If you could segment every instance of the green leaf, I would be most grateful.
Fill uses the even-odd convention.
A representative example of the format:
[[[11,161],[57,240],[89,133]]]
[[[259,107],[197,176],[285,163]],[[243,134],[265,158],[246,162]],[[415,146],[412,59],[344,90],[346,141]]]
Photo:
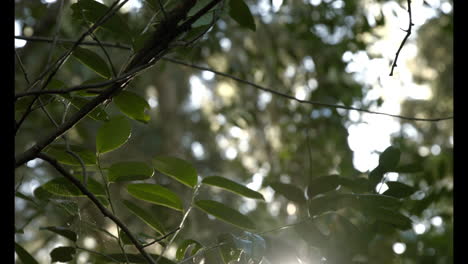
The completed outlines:
[[[189,163],[181,159],[175,157],[159,156],[153,159],[153,165],[155,169],[164,174],[169,176],[182,183],[192,188],[197,184],[198,180],[197,172],[195,168]]]
[[[116,253],[112,254],[105,254],[108,256],[113,259],[117,260],[120,263],[126,263],[128,257],[129,262],[132,263],[148,263],[148,261],[140,254],[134,254],[126,253],[126,257],[124,254],[119,253]],[[176,264],[176,263],[164,257],[161,257],[160,262],[159,260],[158,264]],[[153,254],[148,254],[156,261],[159,257],[159,255]],[[108,258],[102,257],[99,258],[106,262],[111,262],[112,260]]]
[[[198,242],[192,239],[186,239],[188,240],[184,240],[179,246],[176,253],[176,260],[178,261],[182,261],[180,260],[184,259],[187,249],[192,245],[194,245],[190,254],[190,256],[192,256],[198,252],[199,250],[203,248],[203,246]]]
[[[115,97],[114,97],[113,101],[120,110],[124,114],[133,119],[139,121],[143,123],[148,123],[150,119],[150,115],[146,114],[145,111],[151,107],[146,100],[139,95],[135,93],[127,91],[122,91]]]
[[[51,226],[47,227],[42,227],[39,229],[44,230],[48,230],[62,236],[67,238],[75,242],[77,241],[77,234],[73,231],[69,229],[64,227],[54,226]]]
[[[396,208],[400,207],[402,202],[398,199],[390,196],[378,194],[355,194],[351,196],[354,197],[361,203],[367,207],[381,207]]]
[[[101,58],[98,54],[91,50],[79,47],[76,47],[72,54],[73,58],[74,57],[83,64],[101,76],[107,79],[111,79],[111,72],[107,64],[104,59]],[[71,48],[71,46],[65,45],[66,47]]]
[[[127,118],[123,116],[116,116],[100,127],[97,134],[96,139],[96,144],[97,152],[102,154],[113,150],[119,147],[125,143],[129,138],[131,134],[131,125]]]
[[[153,229],[159,233],[163,235],[165,232],[162,224],[151,214],[145,210],[139,207],[133,203],[127,200],[122,200],[123,204],[134,214]]]
[[[48,192],[52,194],[57,196],[72,197],[85,197],[77,187],[72,183],[68,180],[64,178],[56,178],[51,180],[39,187]],[[92,178],[88,178],[88,183],[87,187],[90,192],[97,196],[105,196],[105,190],[103,186],[98,182]]]
[[[269,185],[277,192],[287,198],[287,199],[297,203],[302,204],[306,202],[306,200],[304,196],[304,192],[299,188],[291,184],[287,184],[278,182],[275,182]]]
[[[250,198],[264,200],[264,199],[263,195],[258,192],[252,190],[238,183],[228,179],[218,176],[214,176],[210,177],[207,177],[203,179],[202,183],[213,186],[219,187],[231,192]]]
[[[153,168],[149,167],[146,163],[140,162],[121,162],[117,163],[113,163],[109,169],[108,174],[109,181],[114,182],[130,181],[139,180],[144,180],[149,178],[153,176],[154,172]]]
[[[255,229],[255,225],[248,217],[229,207],[228,207],[221,203],[215,201],[207,200],[199,200],[195,202],[195,206],[207,213],[212,215],[221,220],[239,227],[244,229],[253,230]]]
[[[380,167],[386,172],[394,170],[397,166],[399,162],[400,158],[400,150],[392,146],[391,146],[384,150],[384,151],[379,157],[379,167]]]
[[[410,219],[402,214],[396,211],[378,207],[374,207],[376,208],[371,208],[368,210],[366,210],[366,213],[380,221],[390,224],[391,224],[402,230],[409,229],[412,227],[412,223]]]
[[[45,153],[49,154],[52,157],[56,159],[61,163],[69,165],[74,165],[79,166],[81,165],[78,159],[74,156],[68,153],[67,149],[65,144],[57,144],[55,145],[51,145],[46,148]],[[80,157],[84,164],[85,165],[96,165],[96,156],[94,152],[84,147],[77,145],[69,145],[71,151]]]
[[[192,25],[192,28],[194,28],[210,24],[213,20],[213,12],[209,12],[214,8],[212,8],[202,16],[195,21]],[[194,6],[188,13],[188,16],[193,16],[210,2],[210,0],[198,0]]]
[[[352,179],[343,177],[341,177],[341,185],[351,190],[356,193],[362,193],[368,191],[368,185],[369,187],[368,179],[364,178],[361,177]]]
[[[57,247],[50,252],[50,257],[51,255],[52,262],[67,262],[73,260],[73,256],[76,252],[76,249],[73,247]]]
[[[91,0],[81,0],[76,3],[71,5],[72,12],[72,18],[89,24],[93,24],[107,12],[108,8],[107,6],[98,2]],[[107,19],[105,23],[99,26],[99,28],[102,28],[112,33],[116,36],[123,40],[127,43],[131,43],[131,39],[132,39],[129,27],[119,15],[116,11],[111,17]]]
[[[369,191],[373,191],[378,183],[381,181],[385,173],[383,169],[381,167],[377,166],[376,168],[369,173],[368,185],[368,189]]]
[[[330,194],[317,197],[314,198],[309,200],[309,214],[312,216],[318,215],[325,212],[337,210],[346,206],[350,199],[351,200],[348,195],[338,194],[332,193],[334,194]]]
[[[154,184],[147,184],[144,183],[140,184],[129,184],[127,187],[127,191],[133,196],[138,199],[146,201],[151,203],[160,205],[164,206],[180,211],[184,210],[183,209],[182,201],[180,199],[175,193],[168,189],[158,185]]]
[[[230,17],[234,19],[240,26],[251,29],[252,31],[256,31],[256,27],[254,19],[246,3],[242,0],[230,0],[229,3],[229,13]]]
[[[341,178],[337,175],[330,175],[328,176],[323,176],[312,179],[309,184],[307,190],[308,198],[310,199],[314,197],[319,194],[334,190],[341,184]]]
[[[38,264],[38,263],[34,258],[34,257],[27,252],[22,246],[15,242],[15,251],[17,254],[19,259],[25,264]]]
[[[90,102],[91,101],[87,99],[82,97],[74,96],[73,97],[69,95],[65,94],[61,94],[60,96],[70,101],[71,105],[75,107],[75,108],[79,110],[80,109],[84,106]],[[86,116],[88,116],[93,119],[99,121],[106,121],[110,120],[108,115],[105,111],[102,105],[97,107],[93,110]]]
[[[387,182],[386,184],[390,188],[383,193],[385,195],[392,196],[398,198],[404,198],[409,196],[413,194],[417,190],[413,187],[399,182]]]
[[[424,170],[424,168],[421,162],[417,162],[419,163],[415,163],[409,164],[401,165],[392,170],[392,172],[403,173],[413,173],[420,172]]]

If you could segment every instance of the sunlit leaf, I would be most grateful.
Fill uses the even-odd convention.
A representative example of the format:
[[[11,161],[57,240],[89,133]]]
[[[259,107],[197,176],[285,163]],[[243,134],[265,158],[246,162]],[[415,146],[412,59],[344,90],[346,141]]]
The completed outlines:
[[[195,202],[196,207],[207,213],[212,215],[221,220],[239,227],[245,229],[251,230],[255,229],[255,225],[248,217],[229,207],[221,203],[215,201],[207,200],[199,200]]]
[[[15,242],[15,251],[17,254],[19,259],[25,264],[38,264],[38,263],[34,258],[34,257],[27,252],[22,246]]]
[[[73,231],[65,227],[55,226],[50,226],[48,227],[41,227],[40,229],[44,230],[48,230],[62,236],[67,238],[75,242],[77,241],[77,234]]]
[[[159,233],[162,234],[166,233],[165,232],[163,226],[157,219],[156,217],[149,212],[139,207],[135,204],[127,200],[122,200],[123,204],[134,214],[153,229]]]
[[[289,200],[302,204],[306,202],[306,200],[304,196],[304,192],[299,188],[294,185],[277,182],[275,182],[269,185],[277,192],[282,195]]]
[[[119,147],[125,143],[129,138],[131,134],[131,125],[129,121],[126,117],[122,116],[116,116],[107,122],[102,125],[99,129],[97,133],[96,140],[96,144],[97,152],[102,154],[113,150]]]
[[[189,163],[184,160],[175,157],[160,156],[153,158],[153,165],[155,169],[164,174],[171,177],[176,180],[188,186],[193,188],[197,184],[198,178],[196,169]]]
[[[192,256],[198,252],[199,250],[203,248],[203,246],[198,242],[192,239],[186,239],[188,240],[184,240],[178,247],[176,253],[176,260],[178,261],[182,261],[180,260],[184,259],[187,249],[192,245],[194,245],[191,251],[190,256]]]
[[[203,179],[202,183],[213,186],[219,187],[231,192],[250,198],[264,200],[264,199],[263,195],[258,192],[252,190],[238,183],[228,179],[218,176],[210,176],[212,177],[207,177]]]
[[[76,252],[76,249],[73,247],[57,247],[50,252],[50,257],[51,255],[52,262],[67,262],[73,260],[73,258]]]
[[[245,0],[230,0],[229,3],[229,13],[230,17],[234,19],[237,23],[243,27],[244,27],[248,28],[255,32],[256,28],[256,27],[254,19],[247,5],[244,1]]]
[[[109,181],[114,182],[130,181],[139,180],[144,180],[149,178],[153,176],[154,172],[153,168],[149,167],[146,163],[140,162],[120,162],[112,164],[108,171],[108,175]]]
[[[180,211],[184,210],[183,209],[182,201],[180,199],[175,193],[170,190],[159,185],[153,184],[147,184],[141,183],[143,184],[129,184],[127,187],[127,191],[134,197],[138,199],[146,201],[151,203],[160,205],[164,206]]]
[[[149,109],[150,109],[150,105],[148,103],[144,98],[137,94],[132,92],[126,91],[122,91],[115,97],[114,97],[113,101],[120,110],[124,114],[133,119],[144,123],[148,123],[150,119],[150,115],[144,112]]]

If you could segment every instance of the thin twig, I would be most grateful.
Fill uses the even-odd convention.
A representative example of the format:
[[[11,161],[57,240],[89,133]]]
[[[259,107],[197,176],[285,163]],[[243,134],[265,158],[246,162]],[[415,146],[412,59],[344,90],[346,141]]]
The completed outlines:
[[[163,15],[164,19],[165,20],[167,20],[168,19],[167,14],[163,5],[161,1],[162,0],[157,0],[158,3],[160,7],[160,9]]]
[[[296,101],[300,103],[308,104],[317,106],[348,110],[354,110],[371,114],[375,114],[389,116],[401,119],[415,121],[422,121],[435,122],[445,120],[453,119],[453,116],[436,118],[422,118],[410,117],[399,115],[391,114],[375,111],[348,106],[336,104],[331,104],[318,101],[306,100],[302,100],[295,97],[291,95],[276,91],[270,88],[265,87],[229,74],[222,72],[217,71],[209,68],[197,65],[192,64],[179,60],[173,58],[163,57],[162,59],[170,62],[201,70],[211,72],[221,76],[229,78],[238,82],[246,84],[252,86],[257,89],[279,96]]]
[[[91,36],[99,45],[109,63],[110,66],[114,77],[117,76],[117,72],[116,71],[113,63],[106,49],[105,48],[94,33],[92,33]]]
[[[27,71],[25,69],[24,64],[23,64],[21,59],[17,51],[17,49],[15,49],[15,55],[16,57],[21,70],[28,85],[30,84],[30,81],[28,77]]]
[[[177,232],[180,228],[181,227],[177,227],[177,228],[168,233],[161,237],[156,239],[153,241],[147,244],[143,245],[143,247],[147,247],[163,240],[173,234]]]
[[[65,1],[61,0],[58,9],[59,7],[59,10],[57,18],[57,24],[55,33],[53,39],[52,44],[50,47],[49,53],[46,66],[47,65],[49,65],[50,61],[51,61],[53,52],[56,46],[57,41],[62,19],[63,10],[63,6],[64,2]]]
[[[406,34],[399,47],[396,53],[395,58],[393,62],[389,76],[393,76],[393,72],[395,67],[397,67],[397,61],[400,53],[405,43],[411,34],[413,24],[412,20],[411,1],[412,0],[407,0],[408,8],[409,21],[408,28],[407,30],[403,30],[407,33]]]
[[[145,251],[143,247],[133,235],[126,225],[116,216],[111,212],[100,202],[96,196],[92,193],[77,179],[72,175],[53,158],[43,153],[38,153],[37,157],[46,161],[51,165],[58,171],[68,180],[73,184],[85,195],[95,204],[104,216],[109,218],[121,228],[126,234],[130,240],[147,261],[148,263],[155,264],[155,262],[149,254]]]

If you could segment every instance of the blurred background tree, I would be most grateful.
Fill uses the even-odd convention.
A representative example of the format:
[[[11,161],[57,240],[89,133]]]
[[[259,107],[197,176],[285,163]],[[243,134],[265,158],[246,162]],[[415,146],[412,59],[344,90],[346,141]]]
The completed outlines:
[[[117,161],[148,160],[159,154],[176,156],[192,162],[201,177],[217,175],[232,179],[262,193],[267,202],[240,199],[234,195],[205,187],[200,188],[199,197],[220,201],[251,217],[263,231],[297,222],[307,216],[307,211],[291,198],[281,195],[270,184],[278,182],[295,185],[302,190],[316,177],[333,174],[351,178],[363,177],[378,164],[369,160],[366,169],[356,166],[357,150],[362,142],[350,142],[350,128],[364,121],[364,115],[356,117],[355,112],[301,104],[213,74],[164,61],[160,62],[132,82],[129,89],[147,99],[151,121],[146,125],[132,121],[132,137],[121,149],[103,156],[101,161],[104,167]],[[387,78],[393,57],[382,55],[382,50],[372,45],[388,36],[388,27],[399,27],[389,21],[388,9],[403,21],[405,1],[326,1],[248,0],[248,5],[255,18],[256,31],[249,31],[224,14],[194,45],[167,55],[186,62],[209,67],[302,99],[380,110],[387,100],[382,96],[369,96],[374,92],[389,86],[364,78],[361,71],[370,71],[373,61],[379,61],[383,67],[374,78]],[[402,151],[402,162],[420,164],[424,171],[414,174],[388,175],[386,179],[410,184],[418,189],[403,208],[413,221],[413,229],[402,231],[367,230],[366,253],[354,260],[358,263],[453,263],[453,121],[431,122],[412,122],[398,120],[396,132],[386,137]],[[86,199],[70,198],[67,203],[43,202],[35,192],[37,187],[55,177],[56,173],[40,160],[32,160],[16,171],[17,196],[15,200],[15,239],[42,263],[49,263],[49,252],[59,244],[64,245],[70,242],[38,228],[45,226],[67,226],[78,233],[80,246],[100,252],[117,252],[118,246],[96,226],[115,233],[114,227]],[[416,43],[417,56],[405,63],[405,54],[401,53],[399,66],[393,79],[400,82],[402,87],[411,87],[403,75],[411,75],[410,81],[427,88],[431,96],[419,100],[403,98],[401,109],[402,115],[426,118],[451,115],[453,92],[453,21],[450,1],[413,1],[413,13],[423,17],[421,9],[432,14],[428,20],[418,26],[404,51]],[[70,5],[77,1],[31,1],[15,0],[15,35],[52,38],[56,32],[59,39],[75,39],[84,29],[73,17]],[[266,255],[270,263],[319,263],[328,257],[328,263],[347,263],[342,260],[332,260],[330,256],[343,254],[336,251],[325,256],[304,240],[299,229],[290,228],[264,234],[268,246]],[[215,220],[198,211],[193,211],[176,244],[187,238],[194,238],[205,246],[215,243],[217,234],[225,232],[239,233],[236,228]],[[15,39],[16,51],[31,79],[36,78],[50,59],[56,59],[64,49],[50,49],[50,43]],[[36,110],[25,122],[15,138],[15,150],[20,153],[54,128],[41,110]],[[144,30],[158,6],[156,0],[133,0],[119,13],[135,36]],[[80,84],[96,77],[95,73],[85,68],[73,57],[60,70],[57,78],[69,86]],[[100,122],[87,118],[67,133],[70,142],[94,149],[94,137]],[[118,202],[115,210],[133,231],[155,237],[156,233],[131,214]],[[181,215],[161,206],[140,204],[160,217],[167,230],[172,230],[178,225]],[[181,185],[156,172],[151,181],[177,190],[185,201],[190,198]],[[131,54],[128,49],[106,48],[118,70]],[[100,41],[131,45],[122,38],[100,29],[96,34]],[[15,91],[21,91],[28,85],[20,68],[16,64]],[[72,263],[97,262],[94,255],[84,250],[78,253]],[[130,198],[122,184],[115,184],[111,190],[115,200]],[[46,106],[53,117],[60,117],[64,107],[58,99]],[[219,263],[217,252],[213,250],[205,254],[205,263]],[[105,108],[111,116],[120,112],[112,103]],[[404,33],[390,47],[393,56]],[[156,253],[161,251],[161,245],[155,244],[148,249]],[[350,245],[349,238],[343,238],[341,248]],[[169,258],[175,255],[175,247],[166,251]],[[88,47],[104,56],[100,47]],[[350,215],[353,223],[363,220]],[[384,151],[380,144],[372,150]],[[364,55],[367,61],[358,60]],[[30,199],[18,196],[18,192]],[[387,117],[374,116],[383,120]]]

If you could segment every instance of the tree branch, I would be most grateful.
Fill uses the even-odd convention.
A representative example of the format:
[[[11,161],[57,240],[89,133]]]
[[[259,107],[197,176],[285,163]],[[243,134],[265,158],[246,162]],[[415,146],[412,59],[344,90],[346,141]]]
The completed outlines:
[[[147,261],[148,263],[155,264],[154,260],[152,258],[149,254],[145,252],[144,248],[133,235],[125,224],[108,210],[97,198],[94,194],[89,191],[83,184],[58,163],[58,161],[47,155],[42,153],[38,153],[37,157],[48,162],[51,165],[58,171],[67,179],[72,183],[85,195],[95,204],[105,217],[107,217],[120,227],[122,231],[124,231],[128,237],[142,255]]]
[[[394,61],[391,68],[391,72],[390,72],[389,76],[393,76],[393,72],[395,67],[397,67],[397,61],[400,53],[405,43],[411,34],[413,24],[412,21],[411,2],[411,0],[407,0],[408,7],[409,23],[407,31],[406,29],[406,34],[399,47],[399,48],[396,53]]]
[[[182,65],[199,70],[208,71],[224,77],[226,77],[241,83],[249,85],[257,89],[270,93],[274,95],[279,96],[302,103],[307,104],[318,106],[338,109],[351,110],[355,110],[361,112],[365,112],[371,114],[375,114],[389,116],[405,120],[414,121],[422,121],[433,122],[445,120],[453,119],[453,116],[436,118],[422,118],[410,117],[399,115],[385,113],[376,111],[372,111],[365,109],[342,105],[325,103],[323,102],[308,100],[302,100],[295,97],[291,95],[276,91],[270,88],[265,87],[229,74],[221,72],[205,67],[188,63],[186,62],[171,58],[163,57],[163,60]]]
[[[434,122],[453,119],[453,116],[434,118],[417,118],[391,114],[346,106],[343,105],[331,104],[315,101],[297,99],[296,97],[279,92],[256,84],[229,74],[221,72],[205,67],[166,57],[162,57],[162,59],[172,63],[182,65],[199,70],[208,71],[227,78],[249,85],[266,92],[302,103],[325,107],[348,110],[356,110],[356,111],[389,116],[405,120],[414,121],[419,121]],[[15,96],[15,100],[22,97],[39,94],[65,94],[70,92],[102,87],[116,83],[127,78],[131,75],[147,67],[139,67],[141,69],[130,72],[112,80],[99,83],[75,86],[68,89],[58,90],[50,90],[36,91],[17,93]],[[118,43],[102,43],[102,46],[124,49],[131,49],[130,47],[122,45]],[[41,37],[32,38],[20,37],[15,37],[19,39],[25,39],[33,41],[39,41],[50,42],[52,39]],[[100,44],[89,41],[81,43],[83,45],[91,45],[95,46]],[[69,40],[59,39],[58,42],[68,43],[73,41]]]
[[[90,112],[103,102],[111,98],[125,88],[131,79],[117,82],[85,105],[68,120],[49,135],[37,141],[35,145],[19,155],[15,156],[15,167],[19,167],[36,156],[43,149],[51,143],[57,138],[75,125]],[[179,26],[175,26],[173,30],[168,31],[164,30],[158,30],[152,41],[157,40],[157,43],[147,43],[147,45],[151,45],[151,49],[147,51],[147,55],[138,52],[127,67],[121,72],[126,73],[146,64],[153,64],[160,59],[168,51],[170,43],[179,35],[189,30],[192,24],[222,0],[212,0],[212,1]],[[182,10],[174,14],[179,20],[184,19],[179,12],[188,12],[194,2],[191,2],[183,6],[186,10]],[[75,47],[80,43],[76,42]]]

